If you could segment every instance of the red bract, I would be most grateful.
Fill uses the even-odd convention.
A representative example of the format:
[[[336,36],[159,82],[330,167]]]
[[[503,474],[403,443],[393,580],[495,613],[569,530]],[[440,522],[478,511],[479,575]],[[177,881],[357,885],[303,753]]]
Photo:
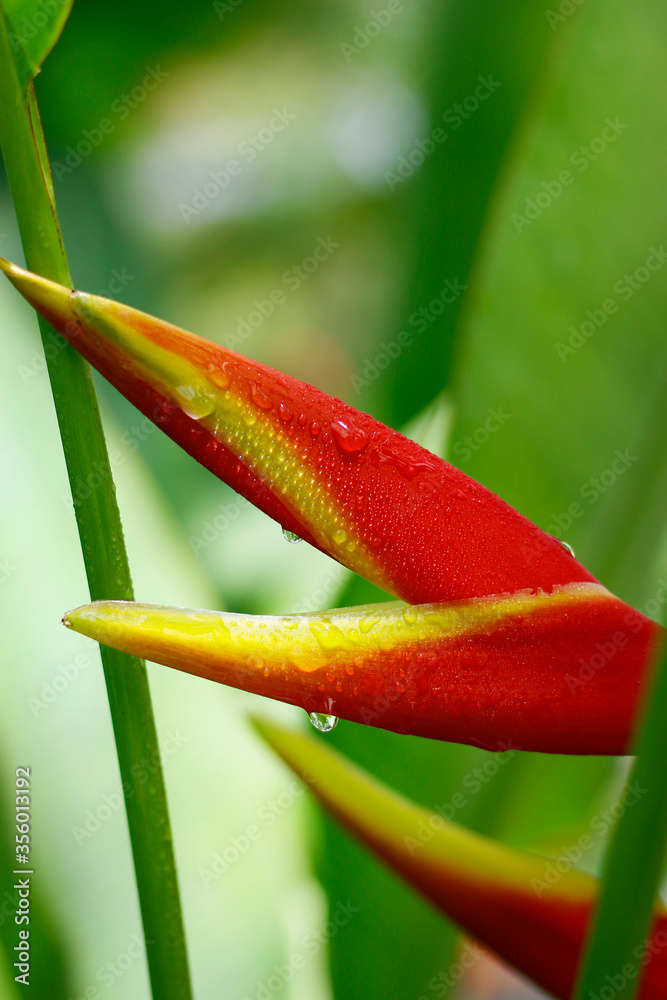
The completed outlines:
[[[67,613],[64,624],[107,645],[217,681],[300,706],[311,712],[327,714],[400,732],[498,749],[500,743],[542,752],[616,754],[628,751],[644,665],[656,626],[647,627],[644,620],[598,584],[575,584],[544,594],[523,593],[446,604],[410,605],[377,605],[292,616],[253,616],[117,602],[97,602]],[[582,659],[582,652],[594,661],[599,670]]]
[[[457,600],[529,589],[551,590],[555,586],[595,580],[560,543],[459,470],[373,418],[312,387],[180,329],[116,302],[69,290],[5,263],[2,268],[21,293],[116,387],[186,451],[288,529],[321,548],[338,561],[410,603]]]
[[[305,384],[129,307],[60,286],[4,262],[1,266],[18,289],[98,370],[183,448],[289,530],[417,608],[370,608],[285,619],[252,619],[197,613],[174,609],[99,604],[67,615],[67,624],[105,642],[194,673],[325,712],[399,731],[494,747],[503,739],[527,749],[581,753],[626,753],[646,668],[660,629],[607,592],[563,546],[464,473],[369,416]]]
[[[462,928],[560,1000],[570,1000],[585,939],[599,891],[599,880],[543,857],[517,851],[460,827],[400,796],[317,740],[262,722],[254,722],[261,735],[307,785],[318,799],[348,830]],[[598,997],[610,997],[618,991],[609,985],[640,978],[639,1000],[663,1000],[667,994],[667,911],[657,906],[650,938],[636,953],[632,968],[610,968],[608,978],[599,984]]]

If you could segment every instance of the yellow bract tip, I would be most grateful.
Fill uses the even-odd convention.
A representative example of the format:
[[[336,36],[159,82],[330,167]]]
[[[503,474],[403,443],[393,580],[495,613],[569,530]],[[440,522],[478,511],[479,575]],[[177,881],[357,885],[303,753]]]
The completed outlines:
[[[41,314],[51,321],[51,318],[57,318],[61,323],[70,321],[76,323],[76,318],[70,303],[71,289],[26,270],[0,257],[0,269],[24,298]]]

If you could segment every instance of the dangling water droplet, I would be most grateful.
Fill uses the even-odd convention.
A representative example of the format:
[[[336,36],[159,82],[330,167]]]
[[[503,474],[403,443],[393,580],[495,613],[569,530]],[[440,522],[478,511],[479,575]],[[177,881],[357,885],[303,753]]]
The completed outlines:
[[[279,408],[279,413],[280,417],[285,423],[289,423],[293,419],[293,415],[291,411],[284,403],[280,403]]]
[[[301,537],[297,534],[287,529],[283,528],[283,535],[286,540],[290,543],[295,544],[302,541]]]
[[[324,733],[331,732],[337,725],[339,720],[336,716],[328,714],[312,712],[309,715],[309,720],[315,729]]]
[[[570,544],[560,539],[558,539],[562,547],[566,549],[571,555],[571,556],[576,558],[574,549]]]
[[[331,429],[333,437],[339,449],[347,454],[352,455],[360,453],[369,443],[369,435],[362,429],[355,426],[348,417],[339,417],[334,420],[331,425]]]
[[[317,437],[320,431],[320,425],[316,420],[311,421],[309,429],[310,433],[313,437]]]

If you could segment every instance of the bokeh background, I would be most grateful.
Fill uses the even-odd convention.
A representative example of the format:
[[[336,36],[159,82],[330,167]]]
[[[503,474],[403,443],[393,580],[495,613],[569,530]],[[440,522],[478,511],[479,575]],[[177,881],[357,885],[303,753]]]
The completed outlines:
[[[412,434],[566,542],[607,586],[654,618],[663,619],[667,568],[667,379],[665,222],[667,11],[645,0],[539,2],[298,0],[286,6],[264,0],[118,0],[113,5],[77,0],[63,35],[36,82],[67,250],[77,287],[116,297],[304,379]],[[443,996],[447,977],[457,1000],[518,1000],[541,995],[492,960],[479,960],[462,980],[455,962],[461,943],[454,928],[319,813],[247,727],[249,709],[306,726],[303,713],[152,665],[150,676],[170,803],[196,1000],[369,1000],[428,1000]],[[0,462],[0,761],[5,869],[14,768],[29,764],[33,777],[35,996],[137,1000],[149,995],[130,853],[103,679],[96,647],[58,624],[64,611],[88,600],[71,501],[36,321],[7,283],[0,286]],[[101,380],[97,380],[138,600],[273,614],[373,600],[373,589],[305,545],[287,545],[279,528],[178,450]],[[326,739],[395,787],[436,810],[464,792],[456,820],[517,846],[558,857],[585,832],[596,842],[580,865],[597,872],[605,846],[605,813],[618,791],[628,762],[518,754],[481,783],[470,777],[492,759],[481,750],[403,737],[343,722]],[[23,260],[4,175],[0,180],[0,254]],[[14,942],[11,881],[2,872],[0,936],[11,952]],[[3,996],[18,997],[6,952],[0,968]],[[342,906],[350,917],[334,934],[327,920]],[[258,823],[262,836],[246,848],[243,831]],[[315,269],[308,260],[317,245],[329,248]],[[283,970],[297,954],[305,961],[292,977]]]

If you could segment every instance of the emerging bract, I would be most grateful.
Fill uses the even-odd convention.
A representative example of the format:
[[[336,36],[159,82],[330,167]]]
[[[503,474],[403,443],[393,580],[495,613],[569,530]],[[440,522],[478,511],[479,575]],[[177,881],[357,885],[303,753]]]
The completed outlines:
[[[255,726],[266,741],[311,790],[321,803],[355,836],[459,926],[554,996],[563,1000],[571,999],[585,937],[599,892],[599,880],[571,868],[560,872],[557,882],[548,876],[554,865],[550,859],[518,851],[456,825],[398,795],[319,741],[256,719]],[[667,995],[667,912],[662,906],[656,908],[650,939],[637,953],[632,969],[610,969],[609,982],[640,978],[638,1000],[663,1000]],[[605,980],[596,995],[603,998],[614,992]]]

